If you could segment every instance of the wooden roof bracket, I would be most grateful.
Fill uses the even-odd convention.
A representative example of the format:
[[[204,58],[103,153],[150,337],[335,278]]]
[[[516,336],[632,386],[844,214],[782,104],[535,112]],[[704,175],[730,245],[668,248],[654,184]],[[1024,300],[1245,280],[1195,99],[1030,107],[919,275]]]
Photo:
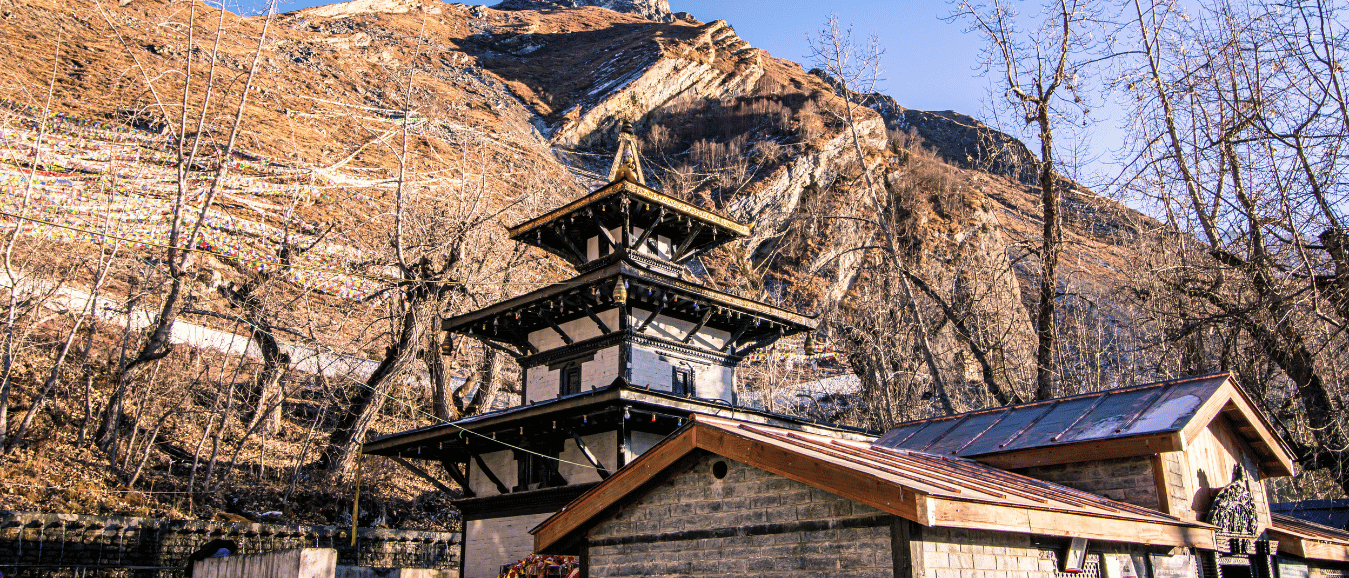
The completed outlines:
[[[573,429],[569,428],[566,431],[570,434],[581,453],[596,470],[601,479],[607,479],[611,474],[602,464],[589,448],[581,436],[576,433]]]
[[[555,222],[550,225],[554,232],[564,244],[567,251],[571,253],[576,260],[576,265],[584,264],[587,260],[587,254],[578,248],[565,233],[565,231],[559,224],[559,222]]]
[[[563,340],[565,344],[570,345],[573,343],[573,339],[544,312],[540,310],[537,315],[547,323]]]
[[[630,249],[639,249],[653,234],[656,228],[663,219],[666,213],[665,207],[661,206],[657,212],[656,216],[652,223],[644,229],[642,233],[631,246]]]
[[[692,341],[699,331],[701,331],[713,313],[713,308],[708,304],[704,303],[705,311],[699,321],[681,341],[686,344]]]
[[[688,253],[690,248],[701,233],[705,225],[700,221],[696,221],[683,242],[679,246],[673,254],[671,260],[677,263]]]
[[[595,323],[601,332],[601,334],[608,334],[612,332],[608,326],[604,322],[593,310],[589,304],[582,298],[578,298],[577,301],[590,319]]]
[[[389,456],[390,459],[401,465],[416,475],[426,480],[439,490],[448,494],[454,494],[453,490],[445,485],[430,474],[421,468],[401,457],[395,456]],[[466,484],[463,484],[465,495],[470,496],[472,495]]]
[[[749,328],[753,326],[753,321],[747,321],[739,327],[724,344],[720,351],[724,353],[731,351],[740,339]]]
[[[507,494],[511,492],[501,481],[487,465],[479,453],[474,452],[472,455],[474,461],[488,479],[493,483],[500,494]]]
[[[591,219],[595,226],[599,231],[601,240],[605,240],[609,243],[611,247],[617,249],[623,247],[607,228],[605,228],[599,218],[593,214],[593,212],[588,211],[588,215]]]
[[[441,459],[440,462],[443,468],[450,477],[454,481],[461,486],[464,497],[476,497],[476,493],[471,488],[467,479],[464,474],[459,472],[457,464]]]
[[[645,330],[656,318],[663,310],[665,306],[665,301],[662,299],[656,302],[656,307],[646,319],[634,331],[639,333]],[[660,296],[664,296],[664,291],[657,289],[656,295]]]

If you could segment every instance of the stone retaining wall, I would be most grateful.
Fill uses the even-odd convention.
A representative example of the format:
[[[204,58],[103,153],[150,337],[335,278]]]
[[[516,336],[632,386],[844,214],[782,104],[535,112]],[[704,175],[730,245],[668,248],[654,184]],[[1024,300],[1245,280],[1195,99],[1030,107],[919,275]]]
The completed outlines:
[[[242,554],[297,548],[336,548],[339,564],[357,566],[458,569],[460,533],[451,533],[359,528],[356,547],[351,546],[349,528],[319,526],[216,522],[0,511],[0,570],[6,578],[22,576],[81,575],[107,574],[106,569],[123,569],[119,574],[162,578],[179,577],[185,558],[206,542],[219,537],[239,543]]]

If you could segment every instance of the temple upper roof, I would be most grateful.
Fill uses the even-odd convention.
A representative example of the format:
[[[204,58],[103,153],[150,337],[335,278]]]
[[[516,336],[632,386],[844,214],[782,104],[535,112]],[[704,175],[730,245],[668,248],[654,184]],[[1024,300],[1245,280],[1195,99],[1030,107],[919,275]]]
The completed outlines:
[[[612,246],[621,249],[625,238],[633,252],[648,244],[655,245],[659,237],[665,237],[664,250],[650,253],[679,266],[696,256],[729,241],[747,236],[751,230],[748,226],[651,189],[640,183],[625,179],[612,182],[580,199],[507,229],[511,239],[539,247],[563,258],[579,269],[591,260],[587,246],[588,240],[600,235]],[[630,227],[625,236],[624,223]]]

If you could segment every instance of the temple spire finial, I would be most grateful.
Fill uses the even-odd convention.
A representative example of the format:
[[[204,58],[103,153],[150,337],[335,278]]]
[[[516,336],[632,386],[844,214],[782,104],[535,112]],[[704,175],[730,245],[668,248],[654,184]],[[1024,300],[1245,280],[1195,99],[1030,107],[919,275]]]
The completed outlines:
[[[621,124],[617,150],[608,177],[610,182],[616,182],[622,180],[627,180],[638,184],[645,185],[644,175],[641,167],[639,151],[633,130],[631,121],[624,120]]]

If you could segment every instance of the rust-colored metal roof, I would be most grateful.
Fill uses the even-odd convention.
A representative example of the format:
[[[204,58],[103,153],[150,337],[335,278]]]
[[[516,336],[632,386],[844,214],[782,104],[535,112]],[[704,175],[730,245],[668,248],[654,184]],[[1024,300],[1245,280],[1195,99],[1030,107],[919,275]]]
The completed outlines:
[[[1279,542],[1281,553],[1290,553],[1301,557],[1344,562],[1349,561],[1349,532],[1342,530],[1279,514],[1272,514],[1272,525],[1267,529],[1270,536]]]
[[[1008,472],[970,459],[886,447],[721,418],[696,416],[690,423],[535,528],[536,552],[554,552],[576,539],[577,532],[600,520],[608,508],[664,479],[666,468],[674,467],[682,457],[700,448],[929,526],[978,529],[1059,536],[1079,536],[1094,539],[1158,545],[1214,548],[1214,528],[1208,524],[1180,519],[1147,508],[1119,502],[1082,491]]]
[[[1274,432],[1263,415],[1226,373],[1141,385],[900,424],[876,441],[879,446],[974,458],[1003,467],[1020,467],[1182,450],[1198,429],[1206,426],[1221,411],[1251,426],[1251,444],[1268,459],[1262,464],[1269,475],[1292,475],[1292,454]],[[1054,450],[1054,448],[1094,444],[1092,452]],[[1037,452],[1033,461],[1011,458]]]

